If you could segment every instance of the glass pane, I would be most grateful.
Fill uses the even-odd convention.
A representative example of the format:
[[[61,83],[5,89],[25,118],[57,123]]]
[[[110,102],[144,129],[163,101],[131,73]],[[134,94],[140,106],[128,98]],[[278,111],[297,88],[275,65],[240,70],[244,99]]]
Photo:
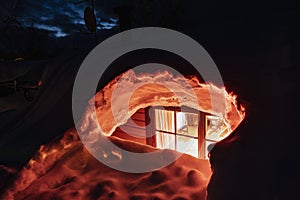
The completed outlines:
[[[156,147],[162,149],[170,149],[175,150],[175,135],[166,133],[156,132]]]
[[[208,159],[208,153],[209,155],[208,147],[211,151],[211,146],[209,148],[209,145],[214,145],[216,142],[208,141],[206,139],[205,144],[205,159]]]
[[[156,130],[160,130],[174,133],[175,132],[174,117],[174,111],[170,111],[166,110],[155,109],[155,124]]]
[[[188,154],[197,158],[198,158],[198,139],[191,138],[183,136],[176,135],[176,150],[180,152]]]
[[[177,133],[185,135],[193,136],[194,137],[198,137],[198,123],[199,119],[198,114],[194,113],[180,112],[176,112],[176,121]]]
[[[215,141],[219,141],[225,137],[230,133],[228,128],[226,124],[224,122],[222,118],[217,116],[207,115],[206,118],[206,139],[214,140]]]

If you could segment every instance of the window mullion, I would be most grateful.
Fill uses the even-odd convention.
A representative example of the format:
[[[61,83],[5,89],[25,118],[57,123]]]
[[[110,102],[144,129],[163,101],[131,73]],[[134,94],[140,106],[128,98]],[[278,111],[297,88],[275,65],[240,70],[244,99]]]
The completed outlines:
[[[175,141],[175,150],[177,150],[177,123],[176,112],[174,109],[174,127]]]

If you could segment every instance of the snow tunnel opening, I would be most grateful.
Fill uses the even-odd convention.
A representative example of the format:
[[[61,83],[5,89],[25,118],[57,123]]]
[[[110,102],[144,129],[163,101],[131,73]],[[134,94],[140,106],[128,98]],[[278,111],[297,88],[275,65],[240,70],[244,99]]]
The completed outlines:
[[[95,108],[97,120],[101,128],[102,134],[108,136],[112,135],[120,138],[148,145],[160,149],[170,149],[193,156],[200,159],[208,159],[209,145],[212,145],[228,137],[244,118],[244,108],[238,105],[236,99],[236,95],[227,92],[225,88],[220,88],[210,83],[202,83],[194,76],[186,77],[180,76],[176,77],[171,73],[167,71],[160,71],[156,73],[138,74],[130,70],[117,77],[99,92],[95,96]],[[91,123],[87,121],[92,115],[89,109],[82,124]]]

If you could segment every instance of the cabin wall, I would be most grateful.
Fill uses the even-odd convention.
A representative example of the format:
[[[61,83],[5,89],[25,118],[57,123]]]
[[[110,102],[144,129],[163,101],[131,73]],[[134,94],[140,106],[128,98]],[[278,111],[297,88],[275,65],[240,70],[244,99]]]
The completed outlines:
[[[134,114],[131,117],[132,120],[130,120],[125,124],[117,128],[113,134],[111,135],[114,136],[119,137],[119,138],[133,141],[141,143],[146,144],[146,126],[145,109],[143,108],[141,109],[140,109]]]

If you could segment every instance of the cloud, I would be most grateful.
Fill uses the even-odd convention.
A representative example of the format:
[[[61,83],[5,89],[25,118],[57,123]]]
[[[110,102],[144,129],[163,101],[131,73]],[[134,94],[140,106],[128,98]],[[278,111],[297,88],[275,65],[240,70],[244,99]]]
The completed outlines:
[[[8,10],[7,7],[11,8],[10,14],[15,16],[17,20],[21,22],[22,25],[28,27],[33,27],[51,31],[56,33],[56,35],[66,35],[79,30],[86,30],[84,23],[83,17],[84,9],[88,6],[92,6],[87,2],[83,2],[85,3],[75,5],[76,0],[45,0],[41,1],[31,0],[26,0],[18,1],[14,0],[10,3],[6,3],[0,6],[0,18],[5,15],[9,15],[6,10]],[[119,0],[113,2],[112,4],[110,1],[103,1],[95,0],[95,8],[97,20],[99,25],[100,25],[100,29],[105,28],[111,28],[117,25],[116,16],[113,12],[112,8],[119,3],[123,2]]]

